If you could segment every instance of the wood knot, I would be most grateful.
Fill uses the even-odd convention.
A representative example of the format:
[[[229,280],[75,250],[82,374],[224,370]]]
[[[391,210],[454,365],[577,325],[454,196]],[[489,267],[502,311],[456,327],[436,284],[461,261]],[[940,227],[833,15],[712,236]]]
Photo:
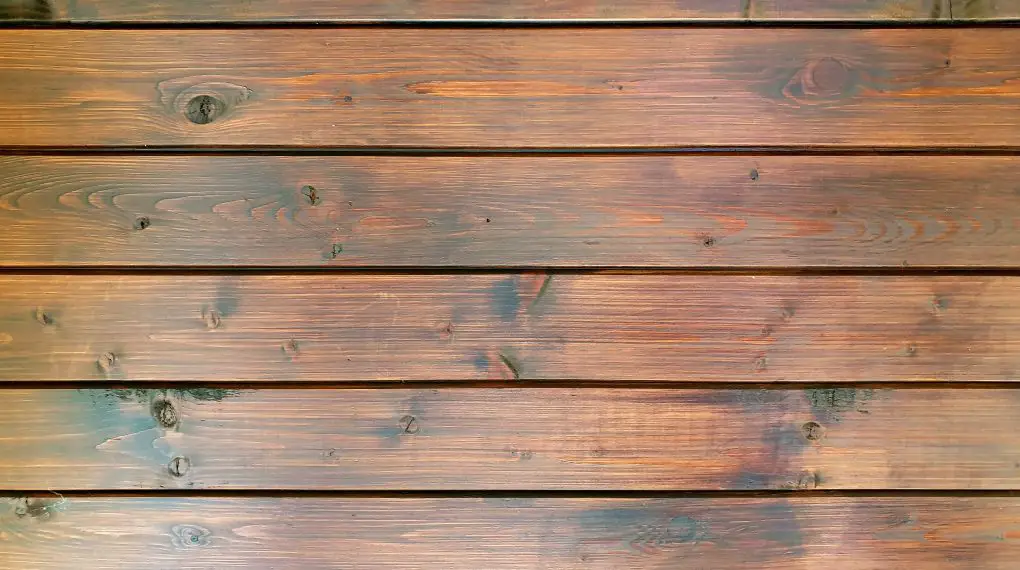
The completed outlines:
[[[45,311],[41,308],[37,308],[34,314],[35,320],[40,324],[44,326],[52,326],[55,322],[51,314]]]
[[[801,431],[806,440],[813,441],[818,441],[824,436],[824,428],[818,422],[812,421],[804,423],[801,427]]]
[[[223,322],[217,309],[207,308],[202,311],[202,319],[208,329],[213,330],[219,328]]]
[[[321,200],[315,187],[310,185],[306,185],[302,187],[302,194],[308,201],[311,205],[315,206],[319,204]]]
[[[717,242],[716,238],[709,236],[701,236],[701,242],[702,246],[706,248],[710,248],[714,246]]]
[[[145,230],[151,226],[151,222],[150,218],[145,216],[141,216],[136,219],[133,226],[135,230]]]
[[[207,124],[224,116],[254,95],[253,91],[246,86],[226,81],[219,77],[209,76],[201,76],[172,79],[160,82],[157,86],[161,103],[167,111],[176,115],[183,114],[192,124]]]
[[[226,104],[222,101],[209,95],[199,95],[189,100],[186,107],[185,112],[186,117],[193,123],[198,124],[209,124],[223,114],[226,109]]]
[[[841,61],[828,57],[812,63],[806,68],[810,71],[806,76],[807,80],[804,84],[810,87],[815,95],[835,95],[841,93],[850,79],[850,74],[848,69]]]
[[[934,296],[931,301],[931,308],[932,312],[935,316],[939,316],[945,312],[949,307],[949,300],[944,297],[938,296]]]
[[[845,63],[833,57],[825,57],[809,62],[789,78],[781,90],[783,97],[798,104],[809,105],[835,101],[850,94],[853,90],[856,80],[854,71]]]
[[[112,352],[106,352],[97,359],[97,366],[104,374],[109,374],[115,370],[119,364],[117,356]]]
[[[766,356],[760,356],[755,359],[752,365],[753,371],[757,372],[761,372],[766,370],[768,366],[768,360]]]
[[[289,358],[293,359],[297,357],[300,351],[299,343],[296,340],[292,339],[288,341],[281,347],[284,354]]]
[[[190,471],[191,463],[188,458],[181,456],[177,456],[170,460],[168,467],[168,472],[175,477],[181,477],[185,475]]]
[[[759,171],[755,168],[750,171],[750,175],[749,176],[751,181],[756,181],[758,180],[760,176]]]
[[[411,435],[416,434],[420,431],[420,427],[415,417],[410,415],[401,416],[399,423],[402,433],[411,434]]]
[[[179,417],[173,404],[168,400],[160,398],[154,401],[150,410],[153,417],[161,427],[168,429],[176,427],[179,422]]]
[[[332,246],[330,253],[330,258],[334,259],[338,258],[343,251],[343,245],[335,242]]]
[[[171,530],[171,540],[174,545],[179,548],[192,548],[209,546],[210,542],[211,532],[207,529],[196,525],[184,524],[173,526]]]

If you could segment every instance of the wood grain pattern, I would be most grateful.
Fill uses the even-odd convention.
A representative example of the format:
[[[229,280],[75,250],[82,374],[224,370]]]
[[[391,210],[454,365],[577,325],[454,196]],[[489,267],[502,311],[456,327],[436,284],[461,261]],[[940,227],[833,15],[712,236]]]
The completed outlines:
[[[5,275],[0,278],[0,378],[8,380],[197,381],[533,380],[664,381],[1015,381],[1020,361],[1019,279],[1007,277],[840,277],[641,274],[550,275],[520,274],[393,275],[348,274],[246,275]]]
[[[5,266],[196,266],[504,266],[791,267],[1020,267],[1020,212],[1015,181],[1020,178],[1020,161],[1012,157],[871,156],[706,156],[315,157],[143,156],[0,156],[0,261]],[[337,242],[344,250],[332,255]]]
[[[954,20],[975,21],[1002,20],[1017,19],[1020,15],[1020,1],[1016,0],[949,0],[951,14]]]
[[[224,0],[217,2],[202,2],[195,0],[165,0],[158,2],[139,2],[135,0],[0,0],[0,19],[26,19],[83,22],[234,22],[293,21],[376,22],[417,20],[630,20],[634,19],[673,20],[912,20],[945,19],[949,17],[948,0],[745,0],[712,1],[708,0],[561,0],[554,2],[535,0],[517,0],[513,2],[499,2],[492,0],[417,0],[413,2],[375,2],[364,0]]]
[[[492,147],[497,148],[746,145],[917,147],[1011,146],[1020,144],[1020,112],[1015,85],[1020,73],[1020,29],[755,29],[591,28],[414,29],[358,28],[344,31],[307,29],[141,30],[9,29],[0,31],[0,147],[173,145],[343,147]]]
[[[409,490],[552,490],[975,489],[1020,489],[1020,442],[1013,434],[1020,417],[1020,396],[1013,390],[856,389],[831,387],[805,390],[504,389],[374,390],[230,390],[226,389],[6,390],[0,392],[0,433],[17,436],[0,438],[0,488],[11,490],[218,489]]]
[[[838,497],[646,499],[498,498],[110,498],[48,497],[12,497],[0,504],[0,563],[9,568],[92,570],[130,568],[459,568],[599,568],[614,569],[719,568],[803,570],[820,567],[852,570],[896,568],[1013,570],[1020,550],[1016,537],[1020,516],[1020,500],[1014,498]]]

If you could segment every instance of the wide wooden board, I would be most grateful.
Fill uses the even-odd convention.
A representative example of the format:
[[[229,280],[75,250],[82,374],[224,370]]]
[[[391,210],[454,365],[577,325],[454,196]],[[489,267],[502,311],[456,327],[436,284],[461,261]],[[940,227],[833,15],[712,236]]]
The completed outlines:
[[[0,0],[0,19],[22,19],[81,22],[358,22],[481,20],[488,21],[611,20],[821,20],[936,20],[950,18],[949,0],[715,0],[561,0],[554,2],[539,0],[517,0],[513,2],[500,2],[493,0],[417,0],[413,2],[373,2],[369,0],[224,0],[217,2],[199,2],[195,0],[166,0],[158,2],[140,2],[136,0]]]
[[[0,29],[0,147],[140,146],[297,147],[587,148],[764,145],[879,147],[1000,147],[1020,144],[1020,118],[1015,81],[1020,74],[1020,29],[824,29],[654,28],[438,28],[264,29],[89,30],[85,29]]]
[[[1020,176],[1020,161],[1014,157],[876,156],[555,156],[401,157],[161,156],[0,156],[0,264],[8,266],[448,266],[815,267],[1020,267],[1020,211],[1015,182]],[[334,243],[344,250],[333,256]]]
[[[345,273],[341,274],[237,275],[150,274],[0,275],[0,380],[200,381],[283,381],[560,380],[693,382],[862,381],[1016,381],[1020,367],[1020,279],[1008,277],[775,276],[652,274],[470,274],[420,275]]]
[[[130,568],[379,568],[424,569],[532,568],[580,569],[719,568],[805,570],[818,567],[860,570],[896,568],[1014,570],[1020,553],[1017,536],[1020,519],[1020,500],[1012,497],[950,498],[909,497],[713,498],[434,498],[92,497],[9,497],[0,502],[0,562],[6,568],[53,570],[100,570]]]
[[[0,390],[0,483],[0,488],[11,490],[252,489],[361,490],[533,490],[1020,489],[1020,444],[1014,429],[1020,419],[1020,394],[1013,390],[975,390],[815,388],[806,390],[510,389],[240,390],[202,387],[170,389]]]

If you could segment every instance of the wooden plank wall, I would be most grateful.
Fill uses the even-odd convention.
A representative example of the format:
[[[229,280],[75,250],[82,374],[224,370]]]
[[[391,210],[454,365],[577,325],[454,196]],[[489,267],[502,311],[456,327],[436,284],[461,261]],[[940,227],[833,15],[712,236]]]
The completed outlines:
[[[1010,569],[1020,557],[1020,396],[1015,383],[1020,372],[1020,29],[995,24],[1020,16],[1020,4],[1006,0],[442,1],[222,0],[0,0],[0,303],[0,568],[93,570],[128,568],[485,568]]]

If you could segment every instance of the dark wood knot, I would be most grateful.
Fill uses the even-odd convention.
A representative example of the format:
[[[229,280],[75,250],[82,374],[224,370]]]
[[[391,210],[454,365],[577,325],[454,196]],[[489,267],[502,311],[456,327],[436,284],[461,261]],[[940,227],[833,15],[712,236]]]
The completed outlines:
[[[45,311],[41,308],[37,308],[35,312],[35,320],[40,324],[44,326],[52,326],[55,321],[51,314]]]
[[[801,431],[806,440],[813,441],[818,441],[824,436],[824,428],[818,422],[812,421],[804,423],[801,427]]]
[[[248,87],[210,76],[199,76],[173,79],[160,82],[157,86],[157,90],[160,94],[160,103],[171,113],[182,115],[195,125],[207,124],[224,117],[253,96],[253,91]]]
[[[154,401],[151,407],[151,413],[153,417],[161,427],[168,429],[176,427],[179,422],[179,417],[173,403],[167,400],[161,398]]]
[[[223,101],[208,95],[199,95],[191,99],[186,106],[185,115],[192,123],[199,124],[206,124],[210,123],[222,115],[226,109],[226,105]]]
[[[321,201],[321,199],[316,188],[310,185],[306,185],[302,187],[302,192],[303,196],[307,199],[310,204],[314,206],[318,205]]]
[[[185,475],[190,471],[191,463],[188,458],[181,456],[177,456],[170,460],[168,467],[168,472],[175,477],[181,477]]]
[[[145,216],[141,216],[136,219],[134,223],[134,229],[139,230],[145,230],[151,226],[151,222],[150,218]]]

